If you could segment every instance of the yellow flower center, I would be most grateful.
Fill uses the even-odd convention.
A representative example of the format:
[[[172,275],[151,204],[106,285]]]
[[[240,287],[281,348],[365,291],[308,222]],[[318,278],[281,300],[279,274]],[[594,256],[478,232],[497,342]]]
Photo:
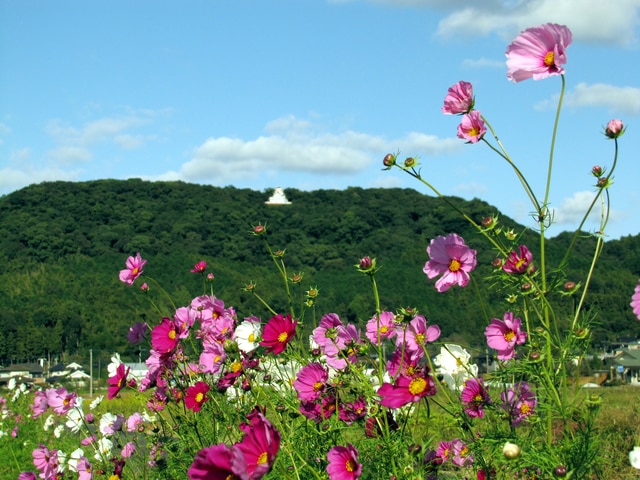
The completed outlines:
[[[139,268],[137,267],[135,267],[132,271],[133,274],[136,275],[139,273]]]
[[[554,56],[555,56],[553,51],[550,51],[545,55],[544,60],[544,64],[548,67],[554,64]]]
[[[357,466],[353,459],[348,459],[345,465],[345,469],[349,472],[352,472],[356,470]]]
[[[380,333],[382,334],[386,333],[389,329],[387,326],[382,326],[380,329]]]
[[[472,127],[469,131],[469,136],[474,137],[479,135],[479,129],[476,127]]]
[[[168,337],[172,340],[176,338],[176,331],[174,330],[170,330],[168,334]]]
[[[313,389],[314,391],[318,391],[322,390],[323,386],[323,383],[321,382],[315,382],[313,385]]]
[[[457,272],[461,267],[461,263],[457,260],[455,259],[451,259],[449,266],[449,271],[453,272]]]
[[[233,373],[238,373],[242,368],[242,363],[238,361],[236,361],[232,363],[230,368]]]
[[[467,448],[466,446],[462,448],[459,455],[463,457],[464,457],[468,455],[469,451],[468,446]]]
[[[519,408],[521,414],[525,415],[529,413],[531,411],[531,407],[528,404],[524,403]]]
[[[266,463],[268,459],[267,452],[265,451],[260,454],[257,460],[257,463],[258,465]]]
[[[426,390],[427,383],[425,379],[420,377],[419,377],[412,379],[410,383],[408,388],[410,393],[413,395],[417,395],[422,393]]]
[[[195,397],[195,399],[197,403],[201,403],[203,400],[204,396],[202,392],[198,392]]]
[[[288,337],[288,333],[287,332],[283,332],[279,334],[277,338],[278,342],[279,342],[283,343],[287,341]]]
[[[255,335],[252,333],[250,333],[248,337],[248,341],[250,342],[254,342],[255,338]]]
[[[416,342],[420,344],[424,343],[424,334],[420,333],[419,333],[415,335]]]
[[[482,403],[483,399],[482,395],[478,393],[473,397],[473,401],[477,403]]]
[[[516,268],[519,269],[523,266],[522,265],[526,262],[526,259],[524,258],[519,258],[515,265]]]
[[[503,334],[505,341],[510,342],[514,339],[516,335],[514,331],[513,330],[509,330]]]

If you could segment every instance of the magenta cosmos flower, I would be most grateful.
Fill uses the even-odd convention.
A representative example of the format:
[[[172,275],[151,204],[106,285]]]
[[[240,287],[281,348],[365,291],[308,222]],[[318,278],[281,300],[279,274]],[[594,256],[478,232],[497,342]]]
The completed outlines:
[[[241,442],[235,444],[234,449],[243,455],[234,454],[233,466],[245,465],[247,474],[250,480],[258,480],[270,471],[279,449],[281,437],[278,431],[260,411],[256,409],[247,415],[249,423],[241,424],[240,428],[246,433]],[[240,456],[241,462],[237,463]]]
[[[219,480],[238,479],[243,478],[238,474],[242,473],[242,466],[238,471],[238,468],[232,469],[233,448],[222,443],[220,444],[211,446],[200,450],[196,455],[192,463],[187,472],[188,480]],[[247,468],[244,468],[245,473]]]
[[[292,383],[297,392],[298,398],[303,401],[314,401],[320,398],[327,382],[329,377],[329,372],[324,366],[317,362],[313,362],[305,366],[298,372],[296,380]]]
[[[130,371],[130,367],[125,367],[125,363],[120,363],[117,368],[115,375],[108,378],[108,399],[110,400],[116,397],[118,394],[126,384],[127,377]]]
[[[384,311],[379,314],[374,315],[368,322],[366,326],[366,336],[369,341],[375,345],[379,346],[385,338],[392,338],[396,335],[395,322],[395,316],[392,312]]]
[[[381,398],[380,403],[384,406],[390,408],[399,408],[412,402],[416,402],[426,396],[433,396],[436,392],[435,382],[429,374],[410,377],[403,375],[398,376],[394,384],[384,382],[377,392]]]
[[[195,264],[193,269],[190,270],[191,273],[201,273],[205,271],[207,266],[207,265],[206,261],[200,261]]]
[[[195,384],[187,388],[186,394],[184,400],[186,408],[198,413],[202,408],[203,404],[208,400],[207,394],[210,389],[209,385],[206,382],[200,381]]]
[[[634,293],[632,296],[632,300],[630,304],[633,310],[633,312],[640,321],[640,280],[639,280],[637,285],[636,285]]]
[[[464,410],[470,417],[484,418],[484,406],[491,403],[491,399],[485,387],[482,379],[470,378],[465,382],[461,395],[461,399],[464,405]]]
[[[502,267],[503,271],[513,274],[523,274],[528,270],[532,263],[533,256],[529,249],[524,245],[520,245],[517,251],[513,251],[509,253]]]
[[[444,104],[441,111],[445,114],[464,114],[469,112],[473,109],[474,103],[473,88],[471,83],[464,81],[459,81],[448,89],[448,92],[444,100]]]
[[[515,82],[519,82],[531,78],[535,80],[543,79],[555,75],[560,75],[564,73],[562,65],[567,62],[566,49],[572,42],[572,34],[568,27],[562,25],[547,23],[548,24],[530,28],[522,32],[507,48],[506,53],[508,70],[507,75],[508,79]]]
[[[151,332],[151,343],[154,350],[161,354],[165,354],[174,350],[178,343],[180,338],[177,325],[169,318],[165,317],[160,324],[154,327]]]
[[[527,336],[526,332],[521,331],[521,318],[514,318],[513,312],[506,312],[502,320],[495,318],[492,319],[490,325],[486,327],[485,332],[488,346],[496,350],[498,355],[498,360],[511,360],[515,355],[515,346],[525,343]]]
[[[425,265],[423,271],[430,279],[442,274],[442,277],[436,282],[435,287],[437,291],[442,292],[447,290],[452,286],[456,284],[462,287],[466,286],[470,279],[469,274],[476,266],[476,251],[469,248],[465,243],[463,238],[453,232],[445,237],[441,236],[431,240],[430,244],[427,250],[430,259]]]
[[[535,413],[535,409],[537,405],[537,398],[527,382],[517,382],[514,386],[501,393],[501,398],[503,402],[502,408],[508,413],[511,420],[510,424],[514,427],[519,425],[530,416]]]
[[[120,271],[119,276],[120,281],[124,282],[128,285],[132,285],[142,272],[142,267],[146,264],[147,260],[143,260],[138,252],[135,257],[131,256],[126,260],[126,269]]]
[[[465,140],[470,143],[478,143],[483,137],[487,130],[486,126],[481,114],[477,109],[463,115],[461,122],[458,126],[457,131],[457,137]]]
[[[355,480],[359,478],[362,471],[362,465],[358,463],[358,450],[352,445],[347,443],[347,446],[336,446],[329,450],[327,457],[329,463],[327,467],[327,471],[330,480]]]
[[[289,341],[294,337],[296,330],[297,320],[292,320],[290,315],[283,317],[280,313],[270,319],[269,322],[265,325],[260,345],[267,348],[267,353],[272,353],[275,355],[282,353],[285,349]]]

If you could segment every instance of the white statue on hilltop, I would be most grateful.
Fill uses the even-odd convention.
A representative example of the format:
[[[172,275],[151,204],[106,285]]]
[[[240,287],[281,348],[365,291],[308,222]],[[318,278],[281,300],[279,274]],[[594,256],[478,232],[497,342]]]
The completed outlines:
[[[283,187],[276,187],[273,193],[265,203],[272,205],[286,205],[291,203],[286,197]]]

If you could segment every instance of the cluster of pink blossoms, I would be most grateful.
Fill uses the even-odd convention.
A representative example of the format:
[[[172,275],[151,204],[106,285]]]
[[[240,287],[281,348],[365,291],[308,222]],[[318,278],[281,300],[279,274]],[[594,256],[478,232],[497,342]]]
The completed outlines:
[[[60,388],[50,388],[44,391],[36,391],[34,397],[34,401],[31,407],[33,412],[33,418],[36,418],[45,412],[50,408],[58,415],[66,415],[70,410],[76,406],[77,398],[77,394],[74,392],[70,392],[61,386]]]

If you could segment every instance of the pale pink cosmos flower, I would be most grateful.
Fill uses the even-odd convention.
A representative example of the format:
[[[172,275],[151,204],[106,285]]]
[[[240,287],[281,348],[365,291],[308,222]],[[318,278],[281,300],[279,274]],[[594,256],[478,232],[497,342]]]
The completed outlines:
[[[640,319],[640,280],[639,280],[637,285],[636,285],[634,293],[632,297],[630,305],[632,308],[634,313],[638,319],[639,321]]]
[[[453,456],[452,461],[453,464],[459,466],[468,466],[472,464],[474,460],[473,455],[467,444],[463,441],[459,439],[455,439],[452,443]]]
[[[32,453],[33,463],[40,472],[40,476],[45,479],[50,478],[56,478],[59,468],[58,454],[57,450],[49,450],[45,445],[39,445],[39,447],[33,450]]]
[[[36,418],[46,411],[49,405],[48,402],[48,398],[46,393],[40,390],[35,392],[33,404],[32,403],[31,408],[33,413],[32,418]]]
[[[457,128],[457,137],[465,140],[469,143],[476,143],[480,141],[486,133],[487,129],[481,114],[478,110],[474,110],[466,114],[464,114],[460,123]]]
[[[366,328],[366,336],[372,344],[379,346],[385,338],[392,338],[396,335],[395,322],[395,316],[392,312],[384,311],[379,314],[373,316],[368,322]]]
[[[526,332],[521,331],[521,318],[514,318],[513,312],[505,312],[503,320],[493,318],[489,326],[487,326],[484,333],[487,339],[487,343],[489,347],[495,349],[499,360],[509,360],[515,357],[515,346],[520,345],[525,343],[527,336]]]
[[[142,259],[139,252],[138,252],[135,257],[131,256],[127,258],[126,265],[126,269],[120,271],[119,278],[120,280],[128,285],[132,285],[142,272],[142,267],[146,264],[147,260]]]
[[[507,48],[506,53],[508,70],[507,75],[508,79],[514,82],[519,82],[531,78],[535,80],[543,79],[551,76],[564,74],[563,65],[567,62],[566,49],[572,42],[572,34],[569,28],[565,26],[551,23],[530,28],[522,32]]]
[[[441,111],[445,114],[464,114],[469,112],[473,109],[474,103],[473,88],[471,83],[464,81],[459,81],[448,89],[448,92],[444,100],[444,104]]]
[[[428,325],[426,318],[422,315],[416,315],[409,323],[406,328],[398,327],[398,334],[396,338],[396,345],[398,349],[402,349],[403,344],[406,351],[412,359],[423,359],[425,352],[426,344],[436,341],[440,336],[441,332],[439,327],[435,325]]]
[[[77,394],[74,392],[68,392],[65,388],[61,387],[57,389],[51,388],[46,390],[48,405],[52,408],[54,412],[60,415],[65,415],[76,405],[77,399]]]
[[[442,277],[436,282],[435,287],[438,292],[443,292],[448,290],[452,286],[456,284],[462,287],[466,286],[470,280],[469,273],[475,269],[477,263],[476,256],[476,251],[469,248],[465,243],[462,237],[454,233],[444,236],[439,236],[431,241],[427,251],[430,259],[424,266],[423,271],[430,279],[442,274]]]
[[[128,458],[131,457],[136,450],[136,444],[132,442],[127,442],[124,446],[121,452],[121,456],[124,458]]]

